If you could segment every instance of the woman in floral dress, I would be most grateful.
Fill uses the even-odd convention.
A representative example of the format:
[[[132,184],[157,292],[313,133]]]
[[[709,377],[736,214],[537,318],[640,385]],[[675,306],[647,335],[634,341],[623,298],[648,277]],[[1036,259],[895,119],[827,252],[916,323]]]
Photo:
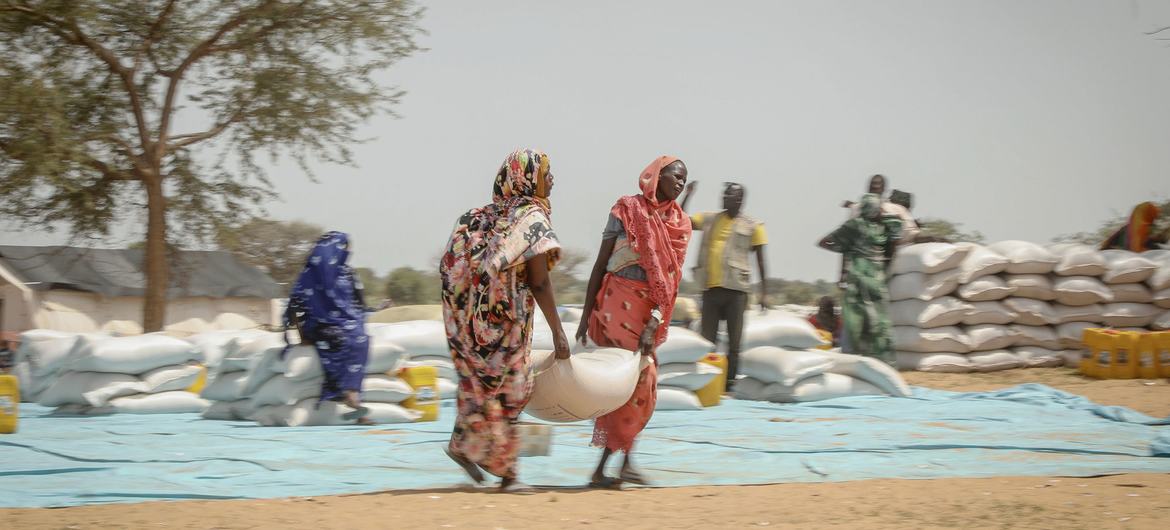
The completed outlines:
[[[523,149],[509,154],[495,177],[492,203],[469,211],[458,219],[441,261],[442,303],[449,347],[460,379],[457,394],[457,416],[447,452],[478,484],[484,480],[481,470],[502,478],[500,489],[511,492],[528,488],[517,480],[519,437],[514,425],[532,392],[531,333],[535,305],[539,305],[553,333],[556,358],[569,358],[569,344],[559,320],[549,273],[559,257],[560,246],[551,224],[549,197],[553,183],[548,156],[539,150]]]

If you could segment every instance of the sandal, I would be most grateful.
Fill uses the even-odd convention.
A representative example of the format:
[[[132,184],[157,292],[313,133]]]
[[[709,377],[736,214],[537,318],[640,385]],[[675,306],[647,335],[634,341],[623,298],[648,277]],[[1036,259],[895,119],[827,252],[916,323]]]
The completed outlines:
[[[464,457],[458,456],[450,452],[449,448],[444,448],[443,450],[446,455],[463,469],[476,485],[480,485],[485,481],[484,477],[478,466],[473,463]]]
[[[527,484],[514,479],[502,482],[499,488],[499,493],[510,494],[531,494],[535,493],[535,489],[531,486]]]
[[[341,417],[343,420],[350,421],[357,420],[364,417],[368,415],[370,411],[368,407],[362,406],[358,406],[352,411],[344,413]]]
[[[601,479],[594,479],[589,482],[588,487],[592,489],[612,489],[616,490],[620,489],[622,482],[621,480],[612,478],[604,475]]]
[[[627,482],[633,484],[644,486],[649,486],[650,484],[638,471],[630,469],[631,470],[623,470],[620,476],[622,482]]]

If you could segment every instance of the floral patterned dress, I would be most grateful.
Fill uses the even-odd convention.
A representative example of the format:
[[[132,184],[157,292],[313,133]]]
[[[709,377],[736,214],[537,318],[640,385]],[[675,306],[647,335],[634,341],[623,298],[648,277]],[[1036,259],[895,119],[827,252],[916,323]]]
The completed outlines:
[[[515,478],[519,441],[514,425],[532,392],[531,331],[535,301],[527,282],[527,260],[548,253],[550,267],[555,263],[560,247],[551,225],[548,203],[537,196],[537,190],[548,173],[548,155],[534,150],[520,150],[509,156],[497,175],[492,204],[466,212],[457,223],[440,264],[443,310],[449,346],[458,375],[457,415],[448,450],[499,477]]]

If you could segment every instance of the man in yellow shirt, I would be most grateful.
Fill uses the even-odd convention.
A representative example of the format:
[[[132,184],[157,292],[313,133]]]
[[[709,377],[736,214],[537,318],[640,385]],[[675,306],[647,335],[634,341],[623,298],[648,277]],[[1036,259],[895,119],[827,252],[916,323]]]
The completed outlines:
[[[728,337],[728,391],[733,387],[738,371],[738,363],[744,316],[751,287],[750,253],[756,254],[760,277],[759,292],[761,310],[768,310],[766,279],[765,250],[767,237],[762,223],[741,213],[746,192],[741,184],[727,183],[723,195],[724,212],[697,213],[691,217],[694,230],[703,231],[703,236],[697,263],[694,269],[694,279],[703,286],[701,317],[701,333],[708,340],[716,342],[720,322],[726,322]],[[695,186],[693,181],[688,187],[682,201],[684,211]]]

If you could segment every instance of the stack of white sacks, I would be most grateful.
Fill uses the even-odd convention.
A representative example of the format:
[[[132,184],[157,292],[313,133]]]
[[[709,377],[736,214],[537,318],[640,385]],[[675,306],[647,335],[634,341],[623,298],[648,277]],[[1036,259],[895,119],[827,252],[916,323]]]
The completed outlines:
[[[225,420],[251,420],[265,426],[292,426],[340,425],[354,423],[342,417],[353,409],[334,401],[319,402],[323,373],[316,349],[313,345],[297,345],[281,356],[286,347],[284,333],[261,333],[235,337],[221,344],[221,358],[201,395],[212,402],[204,414],[204,419]],[[441,332],[442,323],[420,321],[392,324],[371,324],[367,326],[370,341],[369,358],[362,387],[363,405],[370,409],[369,418],[378,423],[399,423],[417,421],[421,413],[401,407],[401,403],[414,395],[413,388],[393,374],[400,368],[409,365],[409,354],[400,344],[418,348],[429,343],[424,338],[435,333],[430,324],[437,324]],[[419,349],[419,357],[427,364],[431,350]],[[295,334],[290,334],[290,340],[296,342]]]
[[[147,334],[128,337],[106,337],[78,336],[69,352],[59,365],[55,380],[50,385],[36,393],[36,402],[42,406],[57,407],[56,413],[92,415],[116,413],[164,413],[201,412],[208,403],[187,389],[197,381],[202,371],[199,351],[186,341],[160,334]]]
[[[42,392],[48,388],[57,380],[62,367],[81,334],[39,329],[24,332],[21,336],[21,343],[14,356],[12,372],[19,380],[22,401],[35,403]],[[96,337],[105,336],[95,334],[87,336]]]
[[[887,395],[903,397],[910,395],[910,389],[895,370],[884,363],[873,358],[812,349],[824,345],[814,328],[804,319],[786,312],[771,311],[765,315],[750,315],[743,334],[743,350],[740,355],[740,371],[746,376],[736,381],[735,392],[739,399],[779,402],[806,402],[858,395]]]
[[[990,245],[927,243],[902,248],[891,267],[890,310],[900,369],[943,372],[991,371],[1023,367],[1057,366],[1078,361],[1083,351],[1082,334],[1087,327],[1110,327],[1133,330],[1170,329],[1170,319],[1164,310],[1170,307],[1170,256],[1162,250],[1141,255],[1123,251],[1101,251],[1082,245],[1053,245],[1047,248],[1023,241],[1006,241]]]

